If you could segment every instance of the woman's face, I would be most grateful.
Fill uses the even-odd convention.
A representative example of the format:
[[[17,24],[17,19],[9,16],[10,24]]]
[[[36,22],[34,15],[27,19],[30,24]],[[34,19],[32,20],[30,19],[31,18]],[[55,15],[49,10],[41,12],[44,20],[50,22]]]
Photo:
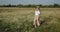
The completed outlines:
[[[39,7],[36,7],[37,10],[39,10]]]
[[[39,10],[39,6],[36,6],[35,10],[36,9],[37,12]]]

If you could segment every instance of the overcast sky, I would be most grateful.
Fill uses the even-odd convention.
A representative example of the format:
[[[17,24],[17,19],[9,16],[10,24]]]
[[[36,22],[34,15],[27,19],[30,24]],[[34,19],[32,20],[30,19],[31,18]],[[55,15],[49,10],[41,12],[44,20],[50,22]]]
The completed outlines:
[[[57,3],[55,4],[60,4],[60,0],[0,0],[0,5],[12,4],[14,5],[17,4],[25,4],[23,5],[28,4],[41,4],[45,5],[48,4],[46,5],[51,4]]]

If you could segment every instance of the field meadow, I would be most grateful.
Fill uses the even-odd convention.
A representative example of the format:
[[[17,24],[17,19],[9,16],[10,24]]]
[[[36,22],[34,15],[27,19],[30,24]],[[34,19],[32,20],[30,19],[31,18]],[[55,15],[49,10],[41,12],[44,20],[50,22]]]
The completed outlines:
[[[1,8],[0,6],[0,32],[60,32],[60,8],[40,8],[41,12],[40,17],[41,26],[40,26],[36,28],[33,27],[34,15],[35,8],[21,8],[11,7],[7,8],[9,7],[4,8],[6,7]]]

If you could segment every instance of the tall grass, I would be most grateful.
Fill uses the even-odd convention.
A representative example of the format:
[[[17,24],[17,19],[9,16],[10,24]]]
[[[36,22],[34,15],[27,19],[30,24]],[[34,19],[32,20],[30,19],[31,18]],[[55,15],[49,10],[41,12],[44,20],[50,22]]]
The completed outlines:
[[[41,26],[38,27],[36,28],[33,27],[34,12],[33,9],[28,9],[27,11],[25,9],[23,10],[23,9],[21,10],[19,9],[16,10],[16,11],[14,11],[12,10],[12,12],[2,12],[2,13],[0,13],[0,32],[60,32],[60,19],[59,16],[57,14],[56,15],[54,14],[55,12],[52,11],[41,11],[40,20],[41,21]],[[8,9],[7,11],[12,9]],[[41,9],[41,10],[44,10],[44,9]],[[52,9],[52,10],[55,10],[55,9]],[[50,12],[53,12],[52,14]],[[29,10],[29,11],[28,11]],[[44,12],[44,13],[43,12]],[[57,13],[57,12],[56,13]],[[57,16],[56,16],[57,15]]]

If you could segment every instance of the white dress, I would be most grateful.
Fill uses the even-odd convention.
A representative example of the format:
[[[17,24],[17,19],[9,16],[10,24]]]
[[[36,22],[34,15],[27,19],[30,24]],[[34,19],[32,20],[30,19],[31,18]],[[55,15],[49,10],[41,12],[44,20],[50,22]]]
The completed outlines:
[[[40,11],[38,10],[39,11],[35,11],[35,15],[38,16],[40,15]]]

